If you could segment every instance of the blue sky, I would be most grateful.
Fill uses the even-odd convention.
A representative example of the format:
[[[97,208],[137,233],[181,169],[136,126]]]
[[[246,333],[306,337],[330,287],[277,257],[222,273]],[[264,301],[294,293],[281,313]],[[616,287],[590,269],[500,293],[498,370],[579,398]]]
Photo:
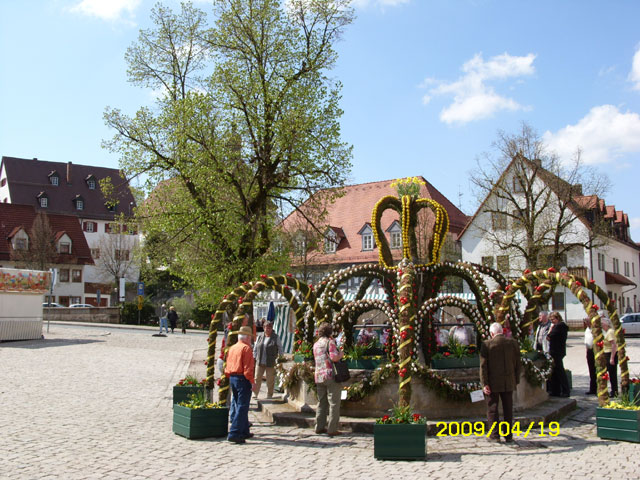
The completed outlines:
[[[533,2],[501,0],[354,0],[357,17],[338,45],[340,60],[332,74],[343,83],[343,139],[354,146],[352,181],[356,183],[422,175],[468,214],[474,213],[475,199],[470,195],[469,176],[479,154],[489,151],[499,129],[515,133],[523,120],[536,129],[562,158],[568,158],[580,146],[585,162],[608,174],[613,185],[605,200],[630,215],[633,239],[640,242],[640,203],[636,197],[640,184],[640,1],[544,0]],[[144,0],[0,0],[0,155],[117,167],[118,157],[101,148],[101,141],[113,135],[101,118],[107,105],[132,113],[151,100],[151,93],[128,84],[124,54],[142,28],[149,28],[149,12],[155,2]],[[178,8],[178,1],[168,0],[164,4]],[[199,1],[198,5],[207,10],[209,2]]]

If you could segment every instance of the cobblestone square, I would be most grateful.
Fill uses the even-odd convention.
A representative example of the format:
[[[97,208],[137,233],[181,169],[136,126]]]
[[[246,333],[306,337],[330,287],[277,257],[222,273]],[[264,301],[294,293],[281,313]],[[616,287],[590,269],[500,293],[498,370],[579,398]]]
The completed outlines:
[[[253,408],[251,414],[255,436],[244,445],[229,444],[225,439],[188,440],[172,433],[171,387],[188,371],[192,355],[206,348],[206,336],[200,333],[176,334],[164,338],[152,336],[153,330],[72,327],[52,324],[44,340],[2,343],[0,347],[2,378],[0,385],[0,478],[15,479],[63,478],[68,479],[104,478],[109,479],[194,479],[231,478],[290,479],[357,478],[383,479],[422,476],[430,478],[541,478],[576,479],[599,478],[636,479],[640,453],[639,444],[600,440],[595,433],[595,398],[584,396],[588,380],[584,352],[579,333],[571,333],[565,366],[573,371],[573,398],[578,399],[578,408],[560,422],[560,434],[556,437],[536,435],[517,440],[515,445],[489,443],[486,439],[473,437],[428,437],[426,462],[384,462],[373,459],[373,439],[372,435],[348,433],[335,439],[313,434],[311,429],[276,426],[266,421]],[[628,339],[631,375],[640,376],[640,338]]]

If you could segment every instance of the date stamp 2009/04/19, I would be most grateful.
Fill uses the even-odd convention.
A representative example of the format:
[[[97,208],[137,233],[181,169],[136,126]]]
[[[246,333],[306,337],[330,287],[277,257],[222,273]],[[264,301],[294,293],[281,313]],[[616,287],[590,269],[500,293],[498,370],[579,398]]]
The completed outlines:
[[[480,421],[476,422],[438,422],[435,426],[439,429],[436,436],[457,436],[461,435],[466,437],[473,436],[486,436],[487,438],[492,436],[516,436],[526,438],[530,435],[547,436],[557,437],[560,432],[560,427],[558,422],[551,422],[546,425],[542,421],[538,422],[531,422],[528,426],[524,425],[521,427],[519,420],[510,425],[508,422],[491,423],[490,427],[483,422]]]

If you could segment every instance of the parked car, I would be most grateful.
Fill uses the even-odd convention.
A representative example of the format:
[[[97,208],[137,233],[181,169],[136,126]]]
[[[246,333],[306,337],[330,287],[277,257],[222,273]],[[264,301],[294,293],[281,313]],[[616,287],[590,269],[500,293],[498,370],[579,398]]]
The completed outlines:
[[[623,315],[620,319],[621,323],[626,335],[640,335],[640,313],[631,313]]]
[[[95,306],[88,304],[72,304],[71,303],[70,308],[92,308]]]
[[[48,302],[46,302],[41,305],[44,307],[63,307],[57,303],[52,302],[50,305]]]

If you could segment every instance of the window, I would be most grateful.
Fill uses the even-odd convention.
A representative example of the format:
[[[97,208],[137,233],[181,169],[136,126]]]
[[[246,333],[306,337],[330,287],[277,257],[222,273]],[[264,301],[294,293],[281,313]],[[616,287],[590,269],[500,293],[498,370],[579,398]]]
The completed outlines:
[[[92,248],[91,250],[91,254],[92,258],[97,259],[101,258],[100,257],[100,249],[98,248]]]
[[[28,243],[26,238],[15,238],[14,243],[14,247],[12,247],[16,250],[28,250]]]
[[[635,263],[633,262],[631,263],[632,269],[632,276],[635,277]]]
[[[124,250],[116,249],[115,252],[115,260],[118,261],[128,261],[129,259],[129,250]]]
[[[89,179],[87,183],[89,189],[94,190],[95,190],[96,186],[96,181],[93,179]]]
[[[364,234],[362,237],[362,250],[364,251],[368,251],[373,250],[373,235],[371,234]]]
[[[46,197],[41,197],[39,200],[39,204],[41,208],[47,208],[48,206],[48,198]]]
[[[516,209],[517,210],[513,210],[512,215],[513,215],[512,224],[513,229],[523,228],[523,223],[521,219],[522,218],[522,214],[520,210]]]
[[[72,282],[74,282],[78,283],[82,282],[82,270],[78,269],[73,269],[72,272]],[[82,303],[80,302],[72,302],[75,303]]]
[[[88,222],[84,222],[84,230],[87,232],[92,233],[95,231],[94,226],[95,225],[94,222],[86,221]]]
[[[619,267],[619,259],[615,258],[613,258],[613,273],[619,274],[618,273],[620,272]]]
[[[598,266],[598,270],[601,271],[605,271],[605,255],[601,253],[599,253],[597,254]]]
[[[59,184],[59,178],[57,175],[53,175],[50,177],[50,181],[51,185],[58,186]]]
[[[306,239],[302,234],[295,239],[294,244],[294,254],[300,257],[303,257],[306,253]]]
[[[497,267],[498,271],[502,272],[500,273],[508,274],[510,269],[509,264],[509,256],[507,255],[501,255],[496,257]]]
[[[559,310],[564,310],[565,308],[565,299],[564,292],[555,292],[553,293],[552,302],[552,309],[556,311]]]
[[[522,183],[524,183],[524,179],[517,176],[514,176],[512,180],[513,186],[513,191],[516,193],[523,193],[524,189]]]
[[[326,235],[325,237],[324,244],[324,252],[327,253],[334,253],[336,252],[337,244],[336,234],[333,230],[329,230]]]
[[[60,269],[59,272],[59,281],[62,282],[69,282],[69,276],[70,272],[69,269]]]
[[[483,256],[481,261],[482,265],[492,268],[494,268],[494,257],[492,256]]]
[[[624,265],[624,275],[628,277],[630,276],[629,262],[624,262],[623,267]]]
[[[71,244],[68,242],[60,242],[59,247],[59,253],[64,254],[70,254],[71,252]]]
[[[76,201],[76,209],[79,210],[83,210],[84,206],[84,204],[83,200],[79,199],[77,200]]]
[[[491,212],[491,216],[492,226],[493,230],[507,230],[507,217],[504,213],[500,212]]]
[[[71,296],[70,299],[71,304],[79,304],[83,303],[81,297],[73,296]]]
[[[390,243],[390,248],[394,249],[398,249],[402,248],[402,236],[401,232],[392,231],[390,237],[391,242]]]

